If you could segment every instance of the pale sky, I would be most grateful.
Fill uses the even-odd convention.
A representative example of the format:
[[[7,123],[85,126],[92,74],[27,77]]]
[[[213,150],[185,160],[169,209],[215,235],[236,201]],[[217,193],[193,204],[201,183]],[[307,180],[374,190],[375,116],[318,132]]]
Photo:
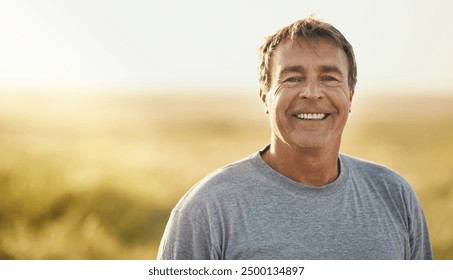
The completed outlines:
[[[278,0],[228,0],[222,1],[194,0],[190,1],[98,0],[0,0],[0,90],[96,90],[100,89],[177,90],[181,91],[202,90],[225,92],[225,90],[258,90],[257,73],[257,50],[265,37],[278,29],[299,19],[313,14],[337,27],[354,47],[358,64],[358,83],[356,91],[377,92],[389,92],[402,89],[407,92],[448,91],[453,92],[453,21],[451,17],[453,1],[431,0],[408,1],[400,0],[361,1],[343,0],[306,1]]]

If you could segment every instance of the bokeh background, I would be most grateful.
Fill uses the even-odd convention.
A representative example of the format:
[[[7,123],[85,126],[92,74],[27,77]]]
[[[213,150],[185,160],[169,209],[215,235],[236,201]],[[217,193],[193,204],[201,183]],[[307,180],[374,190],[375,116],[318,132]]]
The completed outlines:
[[[258,48],[265,37],[284,25],[312,14],[331,23],[341,30],[355,48],[359,70],[358,83],[349,122],[344,133],[342,152],[389,166],[410,181],[425,210],[436,259],[453,259],[453,99],[453,22],[449,19],[453,4],[449,1],[389,1],[264,1],[195,1],[17,0],[0,0],[0,259],[154,259],[169,213],[180,197],[195,183],[212,170],[253,153],[267,144],[270,133],[258,96],[259,88],[256,71]]]

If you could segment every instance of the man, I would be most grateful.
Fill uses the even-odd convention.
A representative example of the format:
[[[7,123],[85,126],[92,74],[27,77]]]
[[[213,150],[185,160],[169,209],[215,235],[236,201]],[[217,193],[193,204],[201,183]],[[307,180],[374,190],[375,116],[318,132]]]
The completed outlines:
[[[356,83],[356,65],[352,47],[339,31],[329,24],[310,18],[302,20],[282,29],[268,38],[261,48],[260,80],[261,84],[260,97],[270,121],[272,132],[270,145],[254,155],[213,172],[192,188],[180,201],[172,212],[159,249],[158,259],[432,259],[432,253],[426,224],[421,207],[409,184],[397,174],[384,167],[347,156],[339,153],[342,132],[348,117]]]

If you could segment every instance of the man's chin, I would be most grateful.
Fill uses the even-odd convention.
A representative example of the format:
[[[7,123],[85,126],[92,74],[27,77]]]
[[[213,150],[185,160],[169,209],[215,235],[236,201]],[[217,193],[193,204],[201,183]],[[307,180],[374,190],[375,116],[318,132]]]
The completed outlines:
[[[319,138],[313,137],[309,137],[311,138],[295,139],[291,142],[293,146],[301,148],[311,148],[316,149],[329,147],[333,144],[325,137]]]

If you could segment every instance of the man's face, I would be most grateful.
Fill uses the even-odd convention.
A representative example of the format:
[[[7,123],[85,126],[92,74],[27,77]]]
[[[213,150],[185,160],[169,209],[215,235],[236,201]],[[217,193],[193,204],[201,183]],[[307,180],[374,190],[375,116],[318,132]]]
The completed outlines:
[[[342,132],[347,120],[353,95],[348,86],[348,61],[344,52],[329,41],[325,39],[310,42],[301,39],[293,41],[287,40],[283,41],[273,53],[270,66],[272,83],[269,92],[260,92],[261,98],[269,113],[272,132],[272,142],[276,145],[289,145],[295,148],[321,148],[340,144]]]

